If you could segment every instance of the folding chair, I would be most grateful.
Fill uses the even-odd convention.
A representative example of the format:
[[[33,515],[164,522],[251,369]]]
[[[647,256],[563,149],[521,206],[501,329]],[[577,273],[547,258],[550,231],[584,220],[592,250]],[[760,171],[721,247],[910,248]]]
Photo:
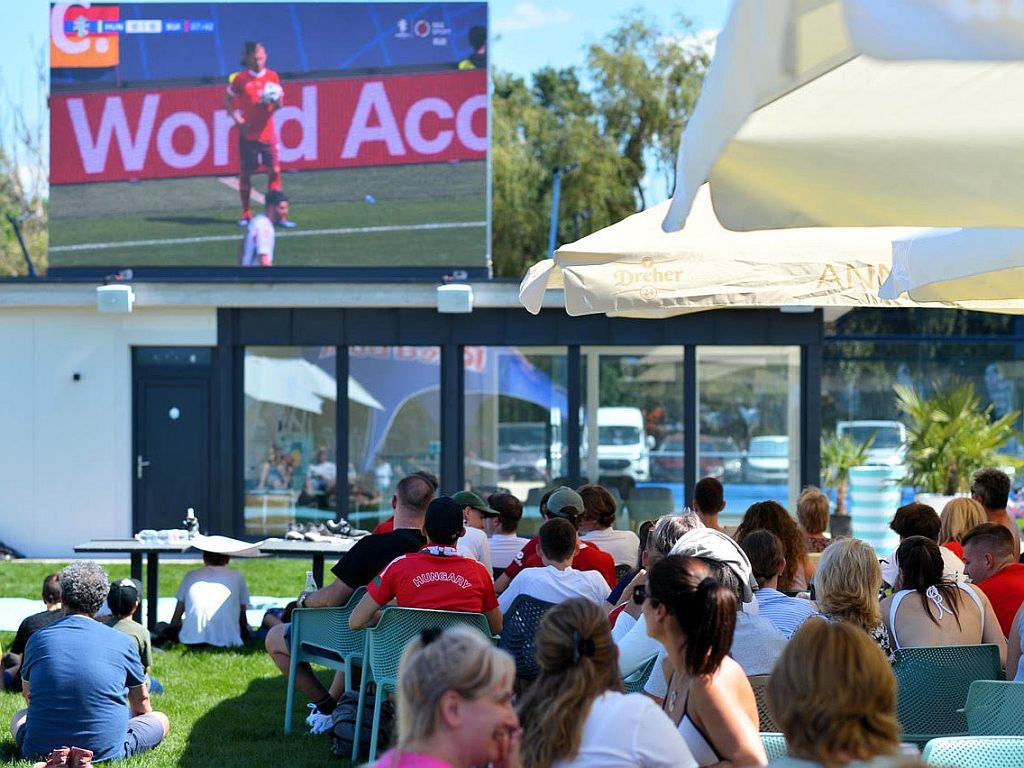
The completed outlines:
[[[1016,736],[965,736],[936,738],[930,741],[925,746],[922,757],[926,764],[938,768],[1018,768],[1024,764],[1024,737]]]
[[[922,745],[934,737],[968,735],[968,729],[964,709],[971,683],[977,680],[993,680],[1003,677],[997,645],[976,645],[902,648],[895,651],[896,661],[893,669],[898,683],[898,718],[904,732],[902,739]]]
[[[653,655],[645,661],[635,670],[627,676],[623,678],[623,683],[626,693],[642,693],[654,669],[657,659],[657,655]]]
[[[292,613],[290,630],[291,654],[287,687],[284,733],[290,736],[295,693],[296,666],[301,662],[313,663],[333,669],[344,671],[346,678],[346,690],[351,689],[353,666],[362,666],[364,639],[361,633],[352,631],[348,625],[349,615],[362,598],[366,591],[364,586],[354,591],[344,606],[332,608],[295,609]]]
[[[542,617],[554,604],[522,594],[517,596],[503,617],[503,626],[498,646],[512,655],[515,660],[517,680],[532,681],[540,674],[535,652],[535,639],[536,631]]]
[[[491,632],[484,614],[423,609],[390,607],[383,610],[380,621],[375,627],[366,630],[363,671],[360,685],[352,753],[352,764],[359,762],[360,740],[368,683],[376,683],[369,761],[376,760],[382,706],[388,693],[396,691],[399,663],[406,645],[425,629],[446,629],[456,626],[468,626],[479,630],[490,640]]]
[[[989,680],[977,680],[970,684],[965,710],[969,735],[974,736],[1024,736],[1024,682]]]

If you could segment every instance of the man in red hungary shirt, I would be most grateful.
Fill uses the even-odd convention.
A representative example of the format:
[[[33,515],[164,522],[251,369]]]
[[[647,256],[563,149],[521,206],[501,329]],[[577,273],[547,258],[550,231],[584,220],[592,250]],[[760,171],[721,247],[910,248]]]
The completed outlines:
[[[546,506],[542,498],[541,511],[545,519],[559,517],[569,520],[578,531],[580,519],[584,509],[584,503],[579,493],[563,485],[548,495]],[[593,570],[599,572],[611,588],[617,584],[613,557],[589,542],[579,540],[579,549],[572,563],[572,567],[577,570]],[[523,568],[543,566],[538,549],[539,536],[534,536],[522,549],[495,582],[495,591],[500,594]]]
[[[239,189],[243,213],[237,224],[247,226],[253,215],[250,205],[252,186],[251,176],[263,164],[268,176],[267,191],[282,191],[278,138],[272,114],[283,106],[283,92],[278,74],[265,66],[267,58],[265,47],[259,41],[246,41],[243,46],[242,64],[246,69],[231,75],[223,106],[238,127],[240,164]],[[277,225],[289,228],[295,227],[295,223],[284,217]]]

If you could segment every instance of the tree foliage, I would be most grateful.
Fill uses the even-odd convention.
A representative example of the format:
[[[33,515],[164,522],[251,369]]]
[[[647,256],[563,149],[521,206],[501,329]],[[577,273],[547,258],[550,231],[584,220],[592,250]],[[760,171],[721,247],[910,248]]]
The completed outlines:
[[[578,169],[563,175],[557,243],[570,241],[576,234],[573,213],[584,213],[580,236],[614,223],[644,207],[644,183],[652,157],[656,168],[670,177],[680,134],[694,105],[708,61],[707,51],[686,41],[692,37],[667,38],[639,8],[625,15],[603,43],[590,46],[584,70],[539,68],[529,82],[499,71],[494,72],[492,127],[493,258],[496,277],[518,277],[533,263],[547,254],[554,167],[579,163]],[[690,30],[684,19],[681,30]]]
[[[863,442],[857,442],[847,435],[832,433],[822,437],[820,455],[823,481],[827,487],[835,488],[837,496],[836,514],[841,515],[846,514],[846,499],[850,470],[855,467],[866,464],[869,450],[874,440],[874,434]]]

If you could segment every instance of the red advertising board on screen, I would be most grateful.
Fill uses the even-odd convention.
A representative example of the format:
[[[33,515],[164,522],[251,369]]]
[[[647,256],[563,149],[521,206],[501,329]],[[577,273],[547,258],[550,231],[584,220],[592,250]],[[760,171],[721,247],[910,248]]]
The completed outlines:
[[[273,115],[280,140],[280,161],[283,168],[298,170],[444,162],[485,159],[487,148],[486,70],[325,80],[284,82],[284,106]],[[224,85],[183,88],[152,88],[106,92],[53,94],[51,106],[52,185],[230,174],[238,168],[237,129],[224,107]]]

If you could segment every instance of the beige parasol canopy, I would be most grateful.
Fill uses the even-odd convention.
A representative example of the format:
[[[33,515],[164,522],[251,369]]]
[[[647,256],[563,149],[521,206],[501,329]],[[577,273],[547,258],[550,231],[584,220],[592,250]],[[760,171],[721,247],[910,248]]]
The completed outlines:
[[[693,115],[683,135],[678,158],[676,191],[664,222],[665,230],[680,229],[702,184],[708,180],[719,221],[731,230],[824,226],[876,226],[889,225],[993,227],[1024,226],[1024,98],[1024,17],[1019,3],[950,0],[735,0],[729,21],[718,38],[715,55]]]

